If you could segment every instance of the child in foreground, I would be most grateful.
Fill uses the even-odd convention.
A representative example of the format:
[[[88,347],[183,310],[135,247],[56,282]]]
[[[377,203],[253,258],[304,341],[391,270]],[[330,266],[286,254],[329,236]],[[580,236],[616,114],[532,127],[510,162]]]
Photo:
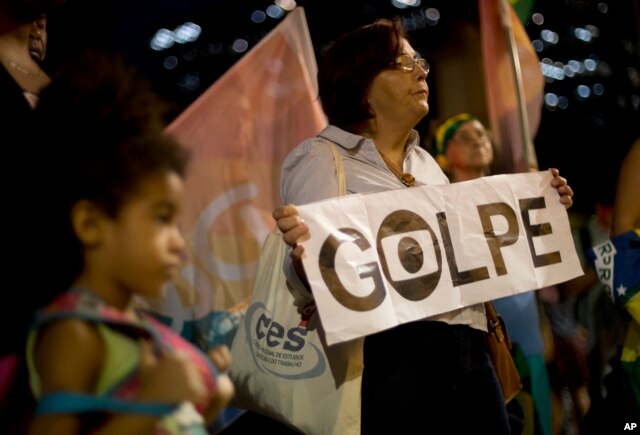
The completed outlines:
[[[183,181],[187,160],[185,150],[163,132],[164,125],[160,102],[147,85],[115,58],[93,54],[70,66],[43,92],[37,114],[40,132],[37,153],[43,156],[39,176],[43,176],[44,244],[44,249],[56,249],[47,261],[52,272],[51,285],[40,291],[51,292],[50,302],[37,315],[26,345],[31,389],[38,402],[30,430],[32,434],[175,434],[202,434],[234,394],[230,379],[217,371],[227,369],[231,359],[227,348],[217,348],[208,356],[158,322],[135,309],[135,297],[160,297],[167,281],[178,272],[186,245],[177,225],[183,193]]]

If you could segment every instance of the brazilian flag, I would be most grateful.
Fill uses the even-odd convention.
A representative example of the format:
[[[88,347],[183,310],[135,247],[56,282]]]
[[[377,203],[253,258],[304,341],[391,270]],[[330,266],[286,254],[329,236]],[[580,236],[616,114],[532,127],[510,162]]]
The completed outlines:
[[[640,261],[640,228],[617,236],[593,248],[588,255],[600,280],[609,292],[617,307],[629,313],[631,319],[621,355],[621,362],[624,369],[629,378],[630,394],[635,404],[634,414],[640,414]]]

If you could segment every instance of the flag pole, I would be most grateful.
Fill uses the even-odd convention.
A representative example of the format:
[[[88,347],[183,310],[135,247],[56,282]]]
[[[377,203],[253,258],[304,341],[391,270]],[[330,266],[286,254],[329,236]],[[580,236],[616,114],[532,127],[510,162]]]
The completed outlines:
[[[524,167],[528,170],[537,170],[538,166],[532,141],[530,137],[530,132],[526,107],[520,62],[514,34],[510,11],[511,7],[508,3],[508,0],[499,0],[500,4],[499,9],[503,27],[506,31],[507,41],[509,49],[516,87],[518,114],[519,121],[521,125],[521,138],[523,146],[523,159]]]

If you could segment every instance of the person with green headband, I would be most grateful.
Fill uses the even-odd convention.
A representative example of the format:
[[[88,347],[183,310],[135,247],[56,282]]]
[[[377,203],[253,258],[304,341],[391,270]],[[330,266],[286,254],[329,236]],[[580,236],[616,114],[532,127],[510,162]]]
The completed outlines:
[[[549,379],[545,364],[543,343],[535,292],[526,292],[493,301],[496,309],[505,320],[514,348],[514,359],[522,379],[530,382],[524,382],[526,386],[508,406],[512,433],[527,433],[528,430],[547,435],[551,435],[551,396]],[[490,133],[476,117],[467,113],[459,113],[448,118],[437,127],[434,139],[434,151],[438,162],[452,182],[473,180],[489,174],[489,168],[494,159],[494,151]],[[533,412],[532,405],[536,412],[526,413],[526,408]]]
[[[487,175],[494,158],[494,151],[489,132],[475,116],[465,113],[460,113],[446,119],[436,130],[434,144],[436,159],[440,166],[449,176],[452,182],[471,180]]]

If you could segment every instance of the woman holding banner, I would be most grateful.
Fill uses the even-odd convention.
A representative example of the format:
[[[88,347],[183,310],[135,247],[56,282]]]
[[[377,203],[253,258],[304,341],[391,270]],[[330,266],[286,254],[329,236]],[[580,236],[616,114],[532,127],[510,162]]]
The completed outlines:
[[[399,21],[380,20],[344,35],[335,42],[321,61],[318,76],[320,98],[330,124],[317,137],[306,140],[290,153],[282,165],[281,190],[284,205],[273,212],[286,243],[291,247],[291,262],[284,267],[290,285],[300,290],[308,286],[301,262],[304,247],[298,243],[309,237],[309,229],[300,219],[295,206],[337,196],[339,191],[334,160],[326,141],[335,142],[344,164],[347,193],[379,192],[414,185],[440,185],[448,183],[448,179],[431,156],[419,146],[419,136],[413,128],[429,112],[427,79],[429,63],[420,57],[410,45]],[[479,304],[392,328],[366,337],[364,344],[364,370],[362,380],[362,433],[444,433],[448,432],[506,434],[510,432],[504,401],[495,373],[485,349],[486,320],[483,305]],[[561,203],[568,207],[572,204],[572,190],[555,171],[552,185],[558,189]]]

